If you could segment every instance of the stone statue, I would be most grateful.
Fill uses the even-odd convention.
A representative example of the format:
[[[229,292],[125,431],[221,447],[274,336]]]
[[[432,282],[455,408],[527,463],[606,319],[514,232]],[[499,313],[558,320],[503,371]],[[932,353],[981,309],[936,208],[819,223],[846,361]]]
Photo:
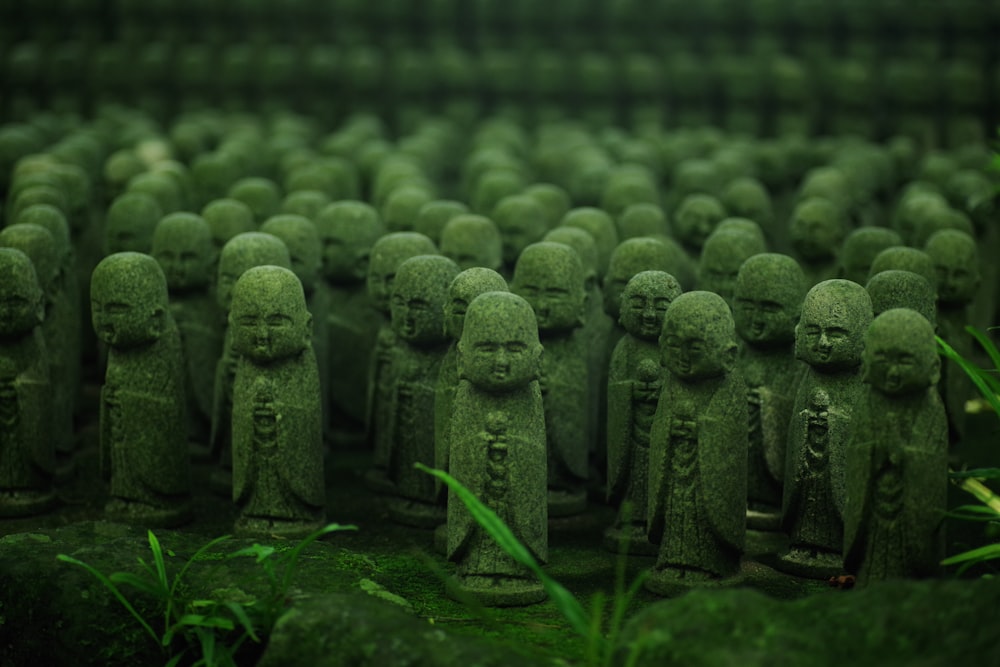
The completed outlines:
[[[540,562],[547,560],[546,449],[546,430],[541,392],[537,381],[542,351],[532,307],[518,296],[503,292],[487,292],[475,298],[469,305],[459,346],[460,381],[455,394],[449,439],[452,444],[451,474],[493,510]],[[543,600],[546,593],[532,572],[506,554],[472,517],[454,493],[449,493],[447,557],[457,563],[455,582],[448,592],[455,598],[468,593],[487,606],[525,605]]]
[[[390,313],[390,299],[398,267],[407,259],[417,256],[438,254],[437,248],[429,238],[415,232],[394,232],[381,237],[372,247],[366,283],[368,296],[374,309],[382,315],[383,320],[376,337],[368,375],[366,421],[374,447],[373,466],[366,475],[366,483],[374,492],[394,494],[394,487],[388,477],[389,458],[393,447],[391,431],[388,427],[391,418],[391,403],[394,390],[391,370],[396,348],[396,335],[388,320]]]
[[[649,236],[670,236],[672,232],[670,224],[661,206],[650,203],[635,203],[625,208],[616,220],[618,235],[622,241],[631,238]]]
[[[313,318],[312,333],[312,347],[318,364],[322,399],[324,434],[330,432],[330,393],[329,380],[331,369],[329,362],[327,321],[330,310],[330,293],[321,277],[323,247],[316,225],[307,217],[291,214],[279,214],[268,219],[260,227],[260,232],[272,234],[282,240],[288,249],[292,270],[299,279],[306,297],[307,307]]]
[[[329,364],[330,406],[332,426],[331,439],[336,443],[362,442],[366,435],[367,385],[373,348],[384,317],[373,308],[365,284],[373,245],[384,233],[384,227],[375,208],[363,202],[346,200],[331,204],[320,212],[315,221],[322,245],[322,274],[329,293],[329,306],[327,318]]]
[[[766,187],[757,178],[747,177],[738,177],[729,182],[724,188],[720,197],[721,202],[730,216],[742,217],[752,220],[761,226],[770,245],[780,245],[784,235],[775,228],[775,221],[774,208],[771,196]]]
[[[189,437],[193,442],[207,444],[210,431],[213,402],[214,372],[222,353],[224,320],[212,289],[213,269],[217,264],[217,253],[209,226],[201,217],[190,213],[173,213],[163,218],[154,230],[151,254],[158,262],[166,278],[170,301],[170,309],[180,333],[185,367],[185,392],[188,402],[187,412],[190,423]]]
[[[214,244],[219,251],[230,239],[239,234],[257,230],[252,211],[244,202],[233,199],[223,198],[213,200],[207,203],[201,211],[201,216],[209,226],[211,230]]]
[[[732,308],[734,291],[737,275],[743,263],[751,257],[767,251],[762,238],[738,229],[718,229],[705,240],[698,264],[698,289],[719,294]]]
[[[805,296],[800,320],[796,328],[795,355],[808,365],[798,385],[788,430],[782,513],[782,524],[790,539],[790,549],[776,564],[781,570],[804,577],[824,579],[840,573],[842,566],[844,496],[845,492],[844,452],[853,432],[854,412],[863,389],[860,370],[864,333],[872,319],[871,300],[863,287],[851,281],[833,279],[816,284]]]
[[[125,252],[109,255],[96,266],[91,278],[91,310],[94,329],[98,337],[108,348],[106,377],[101,392],[100,433],[102,472],[110,481],[110,498],[105,508],[106,515],[113,519],[136,521],[149,526],[175,526],[191,520],[191,493],[190,462],[185,430],[184,372],[180,336],[169,308],[166,279],[156,260],[145,254]]]
[[[320,212],[332,203],[329,196],[319,190],[295,190],[288,193],[281,204],[281,213],[299,215],[314,221]]]
[[[259,177],[245,177],[232,184],[227,193],[227,198],[234,199],[243,203],[250,209],[253,215],[255,225],[259,226],[266,220],[280,212],[282,196],[279,186],[273,181],[267,178]]]
[[[839,268],[837,277],[855,282],[862,285],[867,284],[872,261],[882,251],[888,248],[902,245],[902,241],[898,233],[890,229],[881,227],[863,227],[850,232],[845,239],[838,257]]]
[[[104,251],[105,255],[127,251],[147,253],[151,247],[153,233],[156,225],[164,213],[159,203],[150,195],[138,192],[128,192],[115,199],[108,209],[104,222],[105,234]]]
[[[705,194],[690,194],[680,201],[673,215],[673,224],[674,236],[681,244],[693,262],[697,262],[703,245],[720,221],[726,217],[726,211],[715,197]]]
[[[415,461],[430,465],[435,464],[435,394],[440,371],[449,343],[445,330],[444,315],[451,283],[459,273],[458,267],[449,259],[435,254],[409,258],[399,266],[393,288],[391,305],[392,325],[396,345],[388,372],[391,379],[386,428],[390,444],[388,455],[388,476],[397,496],[389,501],[390,516],[395,520],[410,525],[432,528],[444,522],[445,512],[438,500],[434,479],[414,468]]]
[[[0,516],[6,517],[30,515],[44,512],[54,504],[53,477],[55,470],[55,450],[49,434],[51,391],[48,360],[41,326],[45,312],[45,296],[39,284],[30,259],[19,249],[0,247]]]
[[[944,409],[935,388],[940,366],[932,327],[921,315],[908,309],[892,309],[877,317],[866,332],[862,380],[868,385],[856,408],[856,421],[846,453],[846,495],[844,547],[844,565],[849,572],[856,573],[860,585],[891,578],[933,576],[943,555],[943,516],[947,501],[947,471],[948,428]]]
[[[458,214],[450,219],[444,226],[440,233],[440,250],[442,255],[451,259],[463,270],[475,267],[483,267],[496,271],[501,270],[503,265],[501,234],[492,220],[483,216],[472,214]]]
[[[502,241],[502,256],[505,270],[502,274],[509,275],[522,251],[529,245],[540,240],[549,228],[546,210],[537,200],[527,195],[508,195],[498,201],[490,216],[500,233]]]
[[[565,189],[552,183],[542,182],[532,184],[523,189],[523,194],[530,196],[540,203],[546,211],[548,229],[554,228],[571,208],[571,200]]]
[[[809,197],[800,202],[793,211],[789,223],[789,237],[791,246],[805,273],[810,286],[835,277],[837,272],[837,253],[847,232],[843,211],[830,201],[820,197]]]
[[[592,207],[578,207],[570,210],[563,217],[559,225],[579,228],[589,233],[594,239],[597,248],[598,262],[597,271],[599,280],[602,280],[608,271],[612,255],[619,242],[617,229],[612,218],[601,209]]]
[[[239,355],[232,348],[232,334],[227,325],[224,337],[222,354],[215,368],[210,446],[211,453],[219,462],[220,466],[213,475],[213,490],[228,496],[231,492],[232,442],[232,430],[233,385]],[[245,271],[255,266],[273,265],[291,269],[291,264],[287,247],[281,240],[272,235],[259,232],[247,232],[235,236],[223,247],[219,262],[216,298],[227,323],[235,284]]]
[[[440,245],[442,232],[445,226],[455,217],[469,213],[469,207],[462,202],[450,200],[434,200],[426,203],[419,210],[413,224],[413,231],[423,234],[432,239],[436,244]]]
[[[435,467],[447,471],[450,453],[449,436],[450,422],[453,411],[454,396],[460,380],[458,343],[462,335],[465,317],[469,304],[480,294],[494,291],[505,292],[509,290],[506,281],[496,271],[482,267],[473,267],[460,272],[449,285],[447,302],[444,307],[444,330],[451,343],[441,363],[435,391]]]
[[[890,270],[902,270],[911,271],[923,277],[935,289],[937,284],[937,273],[932,259],[927,253],[921,250],[905,246],[894,246],[886,249],[876,255],[872,262],[868,276],[869,280],[880,272]]]
[[[982,282],[978,245],[975,239],[967,234],[956,230],[942,230],[934,233],[928,240],[924,249],[933,262],[936,271],[937,307],[937,323],[939,335],[965,358],[972,358],[974,354],[971,337],[965,330],[965,326],[971,321],[970,307]],[[953,436],[959,437],[965,433],[965,403],[976,395],[974,387],[966,374],[952,362],[943,365],[941,382],[938,386],[945,404]]]
[[[671,302],[681,294],[680,285],[674,277],[663,271],[648,270],[638,273],[629,280],[620,298],[621,303],[619,320],[626,333],[620,339],[611,355],[607,385],[607,463],[608,499],[619,508],[615,522],[604,534],[604,547],[612,551],[626,550],[629,554],[656,555],[657,547],[648,541],[647,525],[650,429],[662,387],[658,340],[664,315]]]
[[[762,253],[745,260],[735,280],[733,311],[736,331],[742,342],[738,364],[747,388],[749,450],[747,476],[748,494],[747,527],[754,530],[778,531],[780,523],[788,428],[796,386],[803,370],[802,363],[794,355],[795,326],[798,322],[807,288],[806,278],[799,264],[790,256],[774,253]]]
[[[304,536],[323,526],[325,519],[325,500],[320,393],[317,365],[311,347],[311,322],[300,281],[290,269],[274,266],[256,266],[245,271],[234,286],[229,321],[233,350],[238,356],[233,393],[233,477],[232,496],[240,511],[234,527],[238,534],[259,535]]]
[[[657,560],[645,585],[652,591],[664,596],[684,587],[723,583],[737,574],[745,536],[746,511],[747,413],[746,388],[736,367],[738,349],[731,311],[723,299],[712,292],[681,293],[666,311],[660,339],[661,362],[664,367],[663,387],[650,431],[648,514],[650,540],[660,545]]]
[[[544,401],[548,458],[548,503],[550,516],[566,516],[582,512],[586,506],[586,494],[584,486],[588,476],[588,390],[589,384],[585,335],[582,331],[585,313],[584,275],[579,255],[571,247],[556,243],[542,242],[527,247],[518,258],[510,290],[525,299],[534,309],[544,350],[540,385]]]

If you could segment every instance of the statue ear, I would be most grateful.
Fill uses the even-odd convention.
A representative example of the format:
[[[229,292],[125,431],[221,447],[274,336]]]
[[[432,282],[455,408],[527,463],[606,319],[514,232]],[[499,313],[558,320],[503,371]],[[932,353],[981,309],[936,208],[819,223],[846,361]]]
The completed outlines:
[[[456,346],[457,355],[456,362],[456,366],[459,379],[463,380],[467,379],[465,371],[465,362],[464,347],[461,340],[459,340]]]
[[[152,337],[158,339],[161,337],[165,327],[165,309],[161,306],[156,306],[151,313],[149,323],[149,332]]]
[[[311,345],[313,330],[313,317],[311,313],[307,313],[306,318],[304,323],[305,335],[305,342],[306,346]]]
[[[539,343],[536,349],[535,356],[535,367],[534,380],[539,381],[542,375],[542,368],[544,353],[544,347]]]
[[[931,386],[937,385],[940,380],[941,376],[941,360],[940,356],[935,355],[931,368]]]
[[[738,354],[739,350],[738,346],[735,342],[731,342],[727,346],[724,352],[724,365],[727,371],[730,372],[736,368],[738,361]]]

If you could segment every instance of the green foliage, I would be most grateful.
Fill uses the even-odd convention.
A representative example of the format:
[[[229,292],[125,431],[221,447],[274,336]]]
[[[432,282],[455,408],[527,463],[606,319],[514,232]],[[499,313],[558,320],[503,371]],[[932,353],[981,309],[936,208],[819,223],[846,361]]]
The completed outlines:
[[[952,481],[979,500],[982,505],[963,505],[947,513],[948,516],[965,520],[986,522],[990,525],[1000,527],[1000,497],[983,483],[987,480],[1000,479],[1000,468],[983,468],[972,470],[950,471],[949,476]],[[1000,352],[989,338],[975,327],[967,326],[966,331],[975,338],[986,353],[994,367],[990,369],[981,368],[966,359],[941,338],[937,338],[940,354],[957,363],[970,378],[996,414],[1000,415]],[[959,565],[957,573],[961,574],[976,564],[1000,558],[1000,543],[995,543],[956,554],[943,560],[941,565]]]
[[[532,571],[539,579],[550,599],[569,624],[585,643],[585,660],[589,667],[610,666],[613,662],[614,650],[629,604],[641,587],[645,577],[640,575],[626,590],[625,581],[626,558],[622,557],[617,563],[614,593],[609,621],[604,624],[605,610],[608,600],[600,591],[592,597],[589,610],[567,589],[544,571],[528,549],[517,538],[506,524],[489,507],[484,504],[467,488],[444,471],[430,468],[418,462],[414,467],[436,477],[448,486],[464,504],[476,522],[486,531],[509,556]],[[638,657],[638,650],[632,650],[627,664],[632,664]]]
[[[177,667],[191,652],[197,656],[191,664],[195,667],[235,667],[235,654],[246,641],[261,642],[261,635],[267,635],[286,609],[286,598],[302,549],[324,535],[339,530],[353,530],[357,527],[329,524],[306,537],[291,549],[279,554],[275,548],[258,544],[223,555],[223,559],[243,557],[255,557],[268,583],[269,592],[266,596],[246,601],[216,598],[204,599],[189,597],[186,576],[193,562],[213,559],[209,551],[231,538],[227,535],[210,540],[185,562],[172,579],[168,573],[167,559],[175,557],[174,552],[164,550],[152,530],[147,532],[152,561],[138,558],[140,573],[120,572],[105,575],[89,564],[65,554],[58,554],[58,560],[79,566],[91,573],[136,620],[167,657],[166,667]],[[131,603],[122,590],[123,584],[153,599],[157,603],[159,619],[146,617]]]

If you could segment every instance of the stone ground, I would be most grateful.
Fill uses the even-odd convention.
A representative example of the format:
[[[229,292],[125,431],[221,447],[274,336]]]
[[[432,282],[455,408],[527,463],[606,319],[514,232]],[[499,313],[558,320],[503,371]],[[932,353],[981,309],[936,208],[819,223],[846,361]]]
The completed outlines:
[[[358,526],[356,531],[334,533],[304,550],[285,601],[296,609],[277,630],[261,665],[477,665],[586,665],[588,651],[550,601],[522,609],[487,610],[449,600],[442,591],[450,565],[434,549],[432,532],[392,524],[383,501],[367,492],[361,479],[371,456],[364,450],[334,450],[327,457],[328,520]],[[0,520],[0,665],[157,665],[167,661],[138,625],[88,572],[55,559],[57,553],[68,553],[106,572],[138,570],[137,557],[150,558],[144,529],[102,522],[103,485],[98,482],[94,424],[82,427],[76,476],[61,488],[59,509],[42,517]],[[636,618],[625,634],[629,637],[663,635],[648,631],[649,618],[659,614],[684,631],[668,635],[670,652],[648,651],[659,661],[638,664],[690,664],[692,655],[716,656],[703,664],[742,664],[736,657],[748,654],[742,647],[726,658],[718,652],[733,636],[732,618],[718,619],[719,614],[753,618],[764,614],[793,629],[804,618],[823,618],[829,603],[831,618],[845,619],[844,605],[861,605],[853,625],[862,624],[876,592],[836,592],[823,583],[781,577],[762,564],[747,562],[740,590],[700,592],[665,602],[641,590],[626,612]],[[593,500],[584,516],[550,522],[550,563],[546,570],[588,606],[596,593],[613,596],[617,557],[601,549],[602,530],[613,521],[613,509]],[[185,589],[195,596],[248,600],[268,592],[261,570],[250,558],[224,559],[220,556],[252,544],[252,540],[230,540],[190,569]],[[236,513],[231,502],[208,491],[209,465],[195,465],[195,521],[179,531],[156,530],[162,545],[176,555],[166,557],[168,571],[175,573],[192,553],[212,538],[229,533]],[[996,464],[997,421],[991,414],[976,419],[976,436],[966,458],[976,465]],[[917,609],[957,597],[966,610],[983,580],[969,580],[954,590],[910,588]],[[983,541],[979,526],[949,525],[952,551]],[[772,656],[815,643],[816,631],[810,643],[795,639],[788,646],[756,640],[756,654]],[[992,605],[983,621],[998,628],[996,587],[975,598]],[[632,581],[653,559],[630,558],[625,569],[625,581]],[[240,664],[256,665],[262,648],[252,644],[240,654]],[[137,594],[130,598],[157,620],[148,600]],[[275,653],[290,646],[301,655],[301,663]],[[321,618],[329,636],[307,628]],[[813,591],[826,591],[795,602],[781,602],[775,598],[798,598]],[[285,553],[289,542],[261,540]],[[782,637],[791,632],[764,629],[767,637]],[[893,588],[887,598],[894,606],[902,595]],[[937,627],[947,632],[948,620],[936,619]],[[952,504],[969,502],[956,491]],[[924,627],[928,618],[920,617],[910,625]],[[966,617],[954,620],[956,627],[969,625]],[[312,647],[303,637],[326,641]],[[955,654],[951,643],[941,642],[942,647]]]

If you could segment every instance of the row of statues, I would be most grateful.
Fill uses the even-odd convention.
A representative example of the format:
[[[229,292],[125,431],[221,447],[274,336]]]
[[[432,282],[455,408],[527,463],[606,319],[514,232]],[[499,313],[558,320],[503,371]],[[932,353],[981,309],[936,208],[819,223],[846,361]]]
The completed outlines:
[[[708,166],[693,160],[679,167],[664,198],[648,170],[629,164],[609,174],[600,206],[573,206],[571,194],[553,183],[526,184],[496,151],[466,174],[472,201],[434,199],[419,163],[385,156],[370,185],[373,203],[326,194],[351,182],[337,161],[290,165],[288,198],[270,178],[244,177],[195,214],[176,187],[183,164],[136,173],[113,198],[99,227],[104,256],[86,277],[90,297],[79,303],[74,251],[87,252],[81,229],[68,223],[66,195],[50,176],[62,163],[45,155],[19,161],[0,237],[3,448],[0,511],[10,516],[45,511],[54,504],[53,482],[72,463],[74,398],[87,345],[77,335],[88,310],[100,383],[101,464],[109,483],[108,516],[152,525],[178,525],[191,520],[190,454],[214,461],[213,489],[234,499],[240,533],[299,535],[325,520],[324,447],[371,444],[374,458],[365,480],[399,523],[444,530],[443,546],[458,565],[458,587],[491,604],[527,604],[543,594],[527,572],[503,554],[433,478],[413,468],[417,462],[449,470],[501,516],[539,559],[546,558],[548,519],[582,513],[597,486],[619,510],[603,541],[610,550],[656,557],[647,587],[664,595],[680,587],[737,581],[746,530],[788,534],[791,547],[773,565],[793,575],[824,579],[847,568],[864,581],[931,574],[940,556],[948,441],[961,438],[967,387],[936,359],[934,332],[955,340],[982,292],[976,235],[982,209],[960,213],[930,181],[904,191],[890,218],[879,218],[876,190],[853,192],[844,166],[812,169],[790,204],[787,228],[777,223],[766,188],[746,176],[707,190]]]

